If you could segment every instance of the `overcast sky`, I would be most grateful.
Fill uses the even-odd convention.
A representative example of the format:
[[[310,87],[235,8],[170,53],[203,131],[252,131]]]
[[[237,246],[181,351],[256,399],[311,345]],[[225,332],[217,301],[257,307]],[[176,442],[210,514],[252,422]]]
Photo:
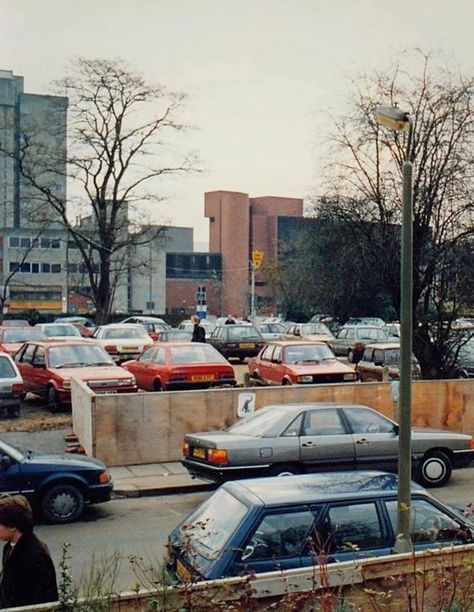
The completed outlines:
[[[51,93],[50,82],[64,75],[68,59],[77,56],[125,59],[133,69],[142,72],[146,79],[189,94],[185,119],[196,128],[186,137],[186,145],[199,152],[205,172],[197,177],[175,179],[162,185],[169,202],[160,205],[156,221],[195,227],[195,241],[208,241],[208,221],[204,217],[203,193],[218,189],[241,191],[253,196],[274,195],[308,198],[317,183],[318,136],[323,128],[323,111],[341,109],[348,96],[348,79],[363,71],[387,67],[391,58],[404,49],[441,50],[456,60],[465,72],[472,71],[474,56],[474,2],[470,0],[400,0],[393,2],[386,0],[0,0],[0,67],[25,77],[25,90],[29,93]]]

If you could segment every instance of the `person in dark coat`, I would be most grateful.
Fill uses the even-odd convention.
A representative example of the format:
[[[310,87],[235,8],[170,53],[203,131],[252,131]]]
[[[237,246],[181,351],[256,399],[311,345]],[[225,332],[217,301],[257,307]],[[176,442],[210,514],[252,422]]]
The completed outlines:
[[[232,316],[230,313],[225,321],[225,325],[231,324],[235,324],[235,320]]]
[[[192,315],[191,319],[193,323],[193,330],[191,342],[195,342],[204,343],[206,342],[205,331],[204,327],[200,323],[200,318],[196,315]]]
[[[0,608],[23,606],[58,601],[58,594],[55,569],[47,547],[33,532],[33,515],[31,507],[27,499],[21,495],[13,495],[0,498],[0,539],[7,542],[3,549],[3,568],[0,580]]]

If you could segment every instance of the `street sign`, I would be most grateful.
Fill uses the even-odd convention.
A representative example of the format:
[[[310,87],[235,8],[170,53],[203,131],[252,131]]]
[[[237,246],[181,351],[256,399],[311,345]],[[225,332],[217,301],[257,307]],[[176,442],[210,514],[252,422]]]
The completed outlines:
[[[253,415],[255,411],[256,394],[252,392],[247,392],[243,393],[239,393],[238,398],[238,417],[243,418]]]
[[[259,269],[262,263],[264,252],[258,250],[254,250],[252,253],[252,261],[255,268],[255,269]]]

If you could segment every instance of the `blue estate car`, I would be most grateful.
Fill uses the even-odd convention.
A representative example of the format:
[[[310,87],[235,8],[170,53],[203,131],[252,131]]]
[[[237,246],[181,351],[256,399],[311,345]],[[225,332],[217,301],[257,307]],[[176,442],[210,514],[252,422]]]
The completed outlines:
[[[105,465],[99,460],[78,455],[66,454],[52,454],[19,449],[0,440],[0,494],[22,494],[27,497],[35,510],[39,511],[45,521],[51,523],[66,523],[74,521],[79,518],[86,503],[96,503],[109,501],[114,483]]]
[[[211,580],[225,577],[310,566],[317,564],[323,559],[325,563],[392,554],[395,540],[397,513],[397,475],[377,471],[359,472],[353,471],[234,481],[224,484],[196,509],[185,521],[170,534],[168,544],[169,556],[167,568],[171,581]],[[457,510],[443,504],[414,482],[412,488],[412,539],[416,550],[449,545],[462,545],[473,541],[474,525]]]

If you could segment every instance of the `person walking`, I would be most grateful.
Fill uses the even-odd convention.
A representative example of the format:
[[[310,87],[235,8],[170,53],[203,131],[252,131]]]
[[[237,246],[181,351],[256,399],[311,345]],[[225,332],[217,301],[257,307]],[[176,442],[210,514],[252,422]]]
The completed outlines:
[[[27,499],[21,495],[13,495],[0,498],[0,539],[6,542],[3,551],[3,568],[0,579],[0,608],[24,606],[57,601],[58,595],[55,568],[46,545],[37,538],[33,531],[33,512]]]
[[[234,324],[235,324],[235,321],[231,314],[230,313],[225,321],[225,325]]]
[[[191,319],[193,323],[193,330],[191,342],[195,342],[204,343],[206,342],[205,331],[204,327],[200,323],[200,318],[196,315],[192,315]]]

